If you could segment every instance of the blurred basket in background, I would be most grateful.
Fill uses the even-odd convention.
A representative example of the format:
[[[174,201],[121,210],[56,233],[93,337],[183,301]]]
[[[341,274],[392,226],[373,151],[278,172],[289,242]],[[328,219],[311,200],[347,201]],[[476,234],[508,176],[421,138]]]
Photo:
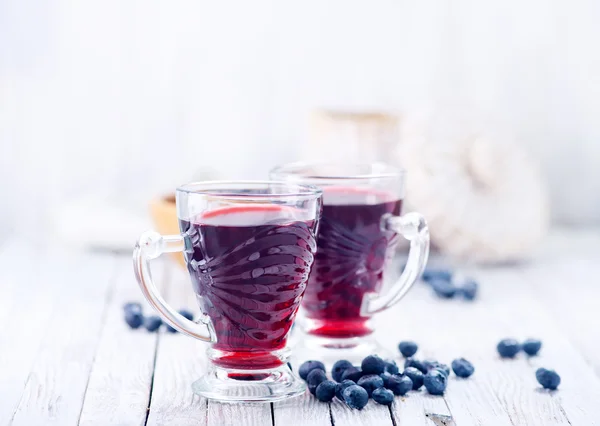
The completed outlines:
[[[176,204],[175,195],[172,194],[156,198],[150,202],[150,213],[156,230],[163,235],[176,235],[180,234],[179,226],[178,222]],[[180,265],[184,267],[186,266],[183,254],[181,253],[169,253]]]

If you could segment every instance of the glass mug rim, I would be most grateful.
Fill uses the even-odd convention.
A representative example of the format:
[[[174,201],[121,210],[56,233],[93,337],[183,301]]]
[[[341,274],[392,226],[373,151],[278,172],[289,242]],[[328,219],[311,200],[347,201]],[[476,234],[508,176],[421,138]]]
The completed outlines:
[[[283,179],[288,181],[322,185],[328,182],[351,181],[362,182],[377,179],[401,179],[405,177],[406,173],[405,169],[382,162],[350,162],[328,161],[317,161],[315,162],[298,162],[290,163],[275,167],[270,172],[270,177],[279,181]],[[319,169],[340,170],[335,172],[331,171],[318,172]],[[370,170],[365,172],[365,169]]]
[[[283,180],[215,180],[211,181],[205,181],[193,182],[181,185],[175,189],[177,194],[196,195],[211,197],[211,198],[235,201],[236,200],[261,200],[286,199],[290,198],[306,200],[315,199],[322,195],[323,190],[314,185],[301,183],[294,183]],[[266,189],[272,190],[276,187],[281,189],[274,192],[265,193],[258,191]]]

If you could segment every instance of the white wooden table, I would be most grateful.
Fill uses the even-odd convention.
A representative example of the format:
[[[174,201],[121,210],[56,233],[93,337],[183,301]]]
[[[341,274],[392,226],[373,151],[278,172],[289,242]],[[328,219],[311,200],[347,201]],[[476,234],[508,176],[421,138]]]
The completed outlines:
[[[9,240],[0,247],[0,425],[236,425],[435,425],[429,413],[451,416],[450,425],[600,425],[597,411],[600,404],[600,232],[596,231],[554,232],[532,262],[505,267],[475,268],[465,271],[476,277],[481,284],[480,297],[475,303],[439,300],[421,283],[398,305],[378,318],[379,340],[393,351],[400,339],[412,339],[420,344],[419,357],[431,357],[447,363],[460,355],[472,361],[477,369],[473,377],[465,381],[451,377],[445,397],[432,397],[421,391],[396,399],[391,409],[371,402],[363,411],[352,411],[338,401],[329,404],[319,403],[309,395],[275,404],[231,405],[210,402],[191,393],[190,383],[204,371],[204,344],[179,334],[152,334],[142,330],[131,331],[123,321],[122,304],[143,299],[135,283],[129,256],[103,253],[76,253],[54,247],[38,247],[21,240]],[[157,265],[156,274],[170,303],[197,311],[187,278],[175,263],[166,262]],[[497,341],[506,337],[543,339],[541,355],[532,359],[500,360],[495,349]],[[536,367],[555,368],[563,378],[558,392],[542,392],[533,375]]]

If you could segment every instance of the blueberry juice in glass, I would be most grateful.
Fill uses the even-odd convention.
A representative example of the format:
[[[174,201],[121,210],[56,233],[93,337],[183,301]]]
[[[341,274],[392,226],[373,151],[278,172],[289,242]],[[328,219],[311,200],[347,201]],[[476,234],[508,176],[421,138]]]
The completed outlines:
[[[277,367],[283,363],[274,351],[283,350],[305,289],[316,247],[313,231],[314,221],[295,220],[293,208],[265,205],[249,205],[223,208],[205,213],[192,221],[180,220],[180,230],[192,243],[192,249],[184,253],[194,289],[202,312],[210,317],[217,339],[210,352],[211,358],[215,364],[224,367],[253,370]]]
[[[348,187],[330,187],[324,189],[322,215],[317,246],[317,253],[302,306],[307,318],[307,332],[321,337],[344,338],[360,337],[372,333],[371,329],[368,325],[368,318],[361,315],[362,300],[366,293],[377,293],[382,289],[384,268],[394,252],[398,237],[394,231],[381,229],[381,217],[387,214],[400,215],[403,200],[391,193]]]
[[[304,333],[295,350],[299,359],[310,359],[311,353],[328,362],[343,358],[354,362],[371,353],[387,355],[386,350],[374,339],[372,317],[396,304],[410,289],[420,276],[427,261],[429,250],[429,233],[425,219],[419,213],[413,212],[401,215],[406,173],[402,169],[382,163],[294,163],[278,167],[271,171],[270,178],[297,184],[307,184],[319,187],[323,192],[323,205],[317,241],[317,252],[302,304],[302,328]],[[401,274],[392,273],[390,265],[401,236],[411,242],[406,265]]]
[[[322,191],[317,187],[270,181],[216,181],[190,183],[177,188],[176,205],[180,234],[162,235],[154,231],[147,231],[140,236],[133,253],[134,270],[141,292],[163,321],[183,334],[205,342],[208,365],[203,375],[191,383],[193,392],[206,398],[226,402],[272,402],[300,395],[306,391],[306,384],[292,371],[288,362],[290,351],[286,343],[303,297],[316,252],[316,237],[322,206]],[[200,313],[197,321],[191,321],[167,303],[161,295],[151,273],[151,262],[166,253],[183,253],[192,291],[197,300]],[[203,362],[199,356],[192,362]]]

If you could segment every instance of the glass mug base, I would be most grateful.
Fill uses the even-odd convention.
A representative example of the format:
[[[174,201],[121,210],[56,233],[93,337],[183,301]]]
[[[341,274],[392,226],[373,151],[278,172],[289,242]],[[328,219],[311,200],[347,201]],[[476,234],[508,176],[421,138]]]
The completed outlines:
[[[291,343],[293,349],[291,360],[294,366],[298,367],[304,362],[308,360],[318,360],[324,363],[329,372],[334,363],[339,360],[348,360],[354,365],[360,366],[361,362],[366,356],[375,354],[384,359],[390,359],[395,356],[388,350],[382,346],[378,342],[372,334],[360,337],[340,338],[324,337],[299,332],[294,334]]]
[[[288,365],[284,364],[276,368],[260,370],[241,370],[224,368],[213,365],[209,365],[209,371],[192,385],[193,392],[209,399],[227,403],[250,402],[272,402],[302,395],[306,389],[306,384],[292,372]]]

